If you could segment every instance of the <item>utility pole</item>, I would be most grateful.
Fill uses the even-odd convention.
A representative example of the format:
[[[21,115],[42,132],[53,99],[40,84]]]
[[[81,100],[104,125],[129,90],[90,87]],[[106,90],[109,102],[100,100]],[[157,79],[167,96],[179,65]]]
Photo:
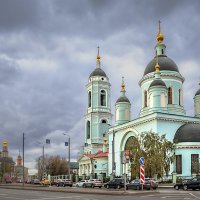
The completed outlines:
[[[68,147],[68,156],[69,160],[68,164],[68,168],[69,180],[70,178],[70,136],[68,139],[68,144],[69,142]]]
[[[42,161],[42,179],[43,181],[45,169],[44,164],[44,146],[43,144],[42,153],[43,153],[42,156],[43,160]]]
[[[23,170],[22,168],[23,172],[23,188],[24,186],[25,178],[24,165],[24,138],[25,140],[24,136],[24,132],[23,135],[23,149],[22,147],[23,151]]]

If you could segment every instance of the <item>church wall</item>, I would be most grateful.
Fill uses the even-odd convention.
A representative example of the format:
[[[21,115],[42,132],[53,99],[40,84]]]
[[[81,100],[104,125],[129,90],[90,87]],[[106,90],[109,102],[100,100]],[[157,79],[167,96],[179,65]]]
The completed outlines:
[[[200,144],[199,142],[199,147],[198,149],[188,148],[180,149],[176,149],[176,155],[182,155],[182,174],[178,174],[176,175],[185,176],[192,176],[191,171],[191,154],[199,154],[199,158],[200,156]],[[192,144],[191,142],[191,146],[195,144],[194,143]]]

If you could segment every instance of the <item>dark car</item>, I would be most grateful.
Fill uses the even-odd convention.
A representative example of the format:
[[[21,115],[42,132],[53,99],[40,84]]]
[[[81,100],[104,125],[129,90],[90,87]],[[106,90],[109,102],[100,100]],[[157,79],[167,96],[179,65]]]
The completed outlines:
[[[177,182],[174,186],[174,189],[179,190],[179,189],[183,189],[183,185],[188,181],[189,181],[193,178],[189,177],[182,180],[182,182],[178,183]]]
[[[108,189],[110,188],[114,188],[114,189],[118,188],[119,189],[123,187],[124,187],[124,179],[122,178],[116,178],[104,184],[104,187]]]
[[[194,178],[190,180],[189,180],[185,183],[183,185],[183,189],[185,190],[192,189],[193,190],[200,189],[200,177],[199,176]]]
[[[64,179],[59,181],[58,181],[56,186],[58,187],[62,186],[60,187],[64,187],[68,186],[72,187],[73,183],[70,179]]]
[[[142,184],[141,184],[139,179],[135,179],[137,180],[134,180],[127,184],[126,187],[127,191],[129,189],[141,190],[142,188]],[[158,185],[154,180],[150,179],[145,179],[145,184],[143,185],[143,189],[151,190],[149,189],[153,188],[151,189],[157,189]]]

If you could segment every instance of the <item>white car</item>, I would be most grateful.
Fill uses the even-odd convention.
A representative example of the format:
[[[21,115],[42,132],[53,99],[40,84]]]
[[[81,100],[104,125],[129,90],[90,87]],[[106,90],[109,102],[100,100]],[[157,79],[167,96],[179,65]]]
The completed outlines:
[[[91,182],[90,182],[87,180],[82,180],[76,183],[76,187],[85,187],[83,188],[87,187],[91,187]]]
[[[101,188],[103,185],[102,181],[98,179],[91,179],[88,181],[92,184],[91,185],[92,188],[97,187]]]

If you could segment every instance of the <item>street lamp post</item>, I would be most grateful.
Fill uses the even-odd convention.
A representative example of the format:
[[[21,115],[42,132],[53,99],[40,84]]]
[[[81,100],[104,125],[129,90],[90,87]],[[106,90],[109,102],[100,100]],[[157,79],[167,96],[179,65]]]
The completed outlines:
[[[22,168],[23,172],[23,188],[24,186],[25,178],[24,165],[24,139],[25,141],[24,132],[23,135],[23,170]]]
[[[68,174],[70,179],[70,136],[68,134],[64,133],[62,134],[65,135],[68,137],[68,145],[64,145],[67,146],[68,146]],[[66,143],[65,142],[65,144],[66,144]]]

